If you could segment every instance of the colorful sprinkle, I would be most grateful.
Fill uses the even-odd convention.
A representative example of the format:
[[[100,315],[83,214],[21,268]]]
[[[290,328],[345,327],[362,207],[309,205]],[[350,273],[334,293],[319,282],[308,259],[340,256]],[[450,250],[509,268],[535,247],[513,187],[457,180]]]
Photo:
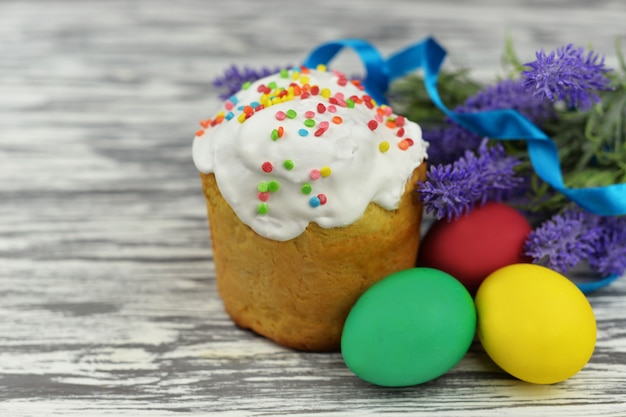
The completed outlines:
[[[353,79],[355,80],[351,80],[351,83],[359,89],[359,90],[363,91],[365,88],[361,83],[361,81],[357,79]]]
[[[385,141],[379,143],[379,151],[382,153],[384,153],[388,151],[390,147],[390,146],[389,142]]]
[[[279,138],[283,137],[284,133],[284,129],[283,126],[279,126],[277,130],[278,135],[278,139]]]
[[[263,215],[267,214],[269,210],[268,204],[264,202],[262,203],[260,203],[257,207],[257,213]]]
[[[327,108],[329,112],[334,113],[338,110],[337,109],[335,105],[329,105],[328,108]]]
[[[321,205],[322,205],[326,204],[327,200],[327,198],[325,194],[318,194],[317,197]]]
[[[295,110],[291,109],[290,109],[286,112],[286,116],[291,119],[293,119],[297,116],[297,112]]]
[[[277,181],[273,180],[269,182],[268,187],[268,191],[271,192],[275,192],[279,190],[280,186],[280,185]]]
[[[268,173],[272,172],[273,168],[273,165],[268,161],[267,161],[262,164],[262,170],[267,173]]]
[[[257,187],[257,190],[262,193],[264,192],[268,192],[269,190],[269,183],[265,181],[263,181],[259,183]]]
[[[324,104],[322,103],[318,103],[317,106],[317,112],[321,114],[323,114],[326,110],[326,108]]]
[[[400,148],[402,150],[407,150],[410,146],[409,142],[405,139],[402,139],[398,144],[398,148]]]
[[[319,137],[324,134],[325,130],[325,129],[320,127],[320,128],[317,129],[314,133],[314,135],[315,137]]]
[[[315,85],[311,87],[310,94],[314,95],[318,95],[320,91],[320,90],[319,86]]]
[[[308,195],[309,194],[312,192],[312,186],[308,183],[304,183],[302,186],[301,190],[302,194]]]
[[[367,124],[370,130],[375,130],[378,126],[378,122],[375,120],[370,120]]]
[[[225,115],[225,119],[227,120],[231,120],[234,116],[234,113],[231,111],[230,111]]]
[[[333,116],[332,121],[335,124],[341,124],[343,121],[343,119],[339,116]]]
[[[347,99],[346,102],[346,107],[350,108],[354,108],[355,104],[355,101],[351,99]]]
[[[326,65],[322,64],[318,64],[316,68],[317,70],[318,71],[323,72],[327,71],[327,69]]]
[[[242,90],[246,90],[251,86],[251,82],[247,81],[243,83],[241,88]]]
[[[277,129],[273,129],[271,133],[271,139],[275,141],[280,137]]]
[[[227,100],[224,104],[225,109],[230,111],[231,110],[234,108],[235,104],[231,101]]]
[[[332,171],[330,167],[326,166],[323,166],[319,171],[322,177],[327,177],[331,175]]]
[[[395,120],[395,122],[396,126],[400,127],[404,126],[406,120],[404,116],[397,116]]]
[[[356,95],[354,95],[350,97],[350,100],[354,101],[357,104],[362,104],[363,102],[363,100]]]
[[[247,117],[245,113],[241,113],[238,117],[237,120],[241,123],[246,122],[244,121],[248,118]]]
[[[320,95],[325,98],[328,99],[331,95],[331,93],[330,89],[326,88],[324,88],[320,91]]]
[[[327,130],[329,127],[329,122],[327,121],[323,121],[319,123],[319,127],[322,129]]]
[[[196,132],[196,136],[199,137],[204,135],[205,131],[203,130],[199,130]]]
[[[294,167],[295,166],[293,161],[288,159],[283,162],[283,167],[287,170],[292,170]]]
[[[313,208],[314,208],[318,207],[321,203],[321,202],[318,196],[314,196],[309,199],[309,205]]]
[[[305,112],[305,116],[307,119],[311,119],[315,117],[316,113],[313,111],[307,111]]]
[[[400,137],[404,136],[405,132],[405,130],[402,126],[397,132],[396,134],[399,138]],[[397,126],[397,122],[396,120],[396,124]]]
[[[321,173],[320,170],[316,169],[312,169],[309,175],[311,179],[316,180],[320,178],[321,177]]]
[[[405,138],[405,139],[409,145],[409,146],[413,146],[414,144],[414,143],[413,139],[409,138]]]
[[[316,123],[315,120],[311,119],[307,119],[304,121],[304,125],[310,128],[315,126]]]
[[[276,119],[280,121],[284,120],[286,117],[286,113],[282,111],[277,111],[275,115]]]
[[[308,136],[309,132],[307,129],[302,128],[298,130],[298,134],[302,137],[304,137]]]
[[[262,202],[268,201],[269,197],[269,192],[259,192],[257,195],[259,200],[264,201]]]
[[[283,78],[288,78],[289,76],[289,71],[286,69],[282,69],[280,72],[280,77]]]

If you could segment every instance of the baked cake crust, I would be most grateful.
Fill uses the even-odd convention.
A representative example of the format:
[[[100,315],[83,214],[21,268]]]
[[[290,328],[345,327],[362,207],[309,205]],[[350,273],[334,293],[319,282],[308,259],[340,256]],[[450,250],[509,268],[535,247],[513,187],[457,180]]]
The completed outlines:
[[[373,203],[369,204],[363,216],[353,224],[343,227],[323,228],[312,222],[299,237],[284,241],[271,240],[258,234],[242,222],[221,195],[213,174],[200,174],[207,205],[217,279],[217,286],[226,311],[238,326],[252,330],[286,347],[309,351],[331,351],[339,349],[343,324],[352,306],[364,291],[376,282],[394,272],[415,266],[419,243],[422,206],[416,191],[416,181],[425,179],[427,165],[425,161],[415,169],[396,210],[386,210]]]

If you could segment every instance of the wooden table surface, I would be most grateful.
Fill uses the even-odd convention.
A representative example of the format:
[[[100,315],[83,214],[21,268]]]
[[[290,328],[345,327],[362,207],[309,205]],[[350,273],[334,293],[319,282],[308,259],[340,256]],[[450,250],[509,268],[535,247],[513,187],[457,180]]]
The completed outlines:
[[[471,67],[478,78],[498,76],[505,35],[512,34],[520,56],[531,61],[535,50],[572,43],[593,47],[615,64],[613,41],[619,36],[625,44],[626,3],[619,1],[409,1],[197,1],[83,1],[0,1],[0,416],[157,416],[180,415],[217,416],[350,416],[379,415],[456,416],[626,416],[626,279],[589,296],[598,320],[598,342],[590,363],[576,376],[560,384],[544,386],[521,383],[497,369],[477,344],[453,370],[432,382],[415,387],[392,389],[369,385],[350,373],[339,355],[290,352],[231,324],[216,293],[209,236],[198,176],[191,160],[191,143],[198,121],[217,108],[218,100],[210,81],[232,63],[252,66],[297,64],[320,42],[347,37],[366,38],[387,54],[432,34],[451,52],[449,62]],[[347,56],[343,65],[357,67]]]

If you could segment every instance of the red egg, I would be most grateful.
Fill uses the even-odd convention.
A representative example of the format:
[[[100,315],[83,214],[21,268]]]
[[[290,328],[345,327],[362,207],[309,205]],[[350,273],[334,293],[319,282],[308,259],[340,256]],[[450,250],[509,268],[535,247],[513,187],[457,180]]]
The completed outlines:
[[[419,266],[435,268],[448,273],[463,283],[470,293],[475,294],[482,281],[490,274],[501,267],[517,263],[530,262],[530,258],[525,255],[523,250],[524,242],[532,229],[526,218],[515,209],[502,203],[489,202],[481,207],[474,208],[470,213],[450,222],[444,219],[435,222],[423,238],[418,261]]]

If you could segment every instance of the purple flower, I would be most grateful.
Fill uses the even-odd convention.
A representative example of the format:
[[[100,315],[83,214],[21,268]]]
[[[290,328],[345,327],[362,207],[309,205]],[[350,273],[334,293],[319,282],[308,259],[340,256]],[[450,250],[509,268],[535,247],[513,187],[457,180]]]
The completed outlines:
[[[486,89],[467,99],[461,108],[463,112],[467,113],[479,111],[503,109],[514,109],[536,124],[541,124],[555,115],[551,104],[529,92],[524,85],[523,80],[504,80],[496,84],[488,87]]]
[[[240,68],[235,65],[233,65],[224,70],[224,75],[216,77],[212,84],[219,89],[221,89],[225,91],[219,95],[220,98],[225,100],[239,91],[245,82],[252,82],[265,77],[279,72],[284,68],[278,67],[272,69],[264,67],[257,70],[247,67]]]
[[[484,138],[458,125],[450,120],[446,120],[443,126],[435,129],[427,130],[423,131],[423,139],[430,144],[428,149],[429,161],[432,165],[443,164],[449,164],[453,162],[464,155],[466,151],[477,149]]]
[[[583,261],[588,261],[590,268],[604,276],[615,274],[623,274],[626,269],[626,216],[616,217],[603,217],[576,207],[570,207],[563,212],[554,216],[529,234],[525,247],[527,254],[533,257],[535,263],[540,263],[562,273],[566,272],[571,268]]]
[[[554,216],[529,234],[525,247],[526,254],[532,257],[535,263],[542,264],[559,272],[564,273],[594,253],[596,243],[600,232],[595,223],[595,219],[586,219],[586,213],[576,208],[571,208]]]
[[[426,182],[419,182],[420,199],[424,202],[426,211],[435,215],[437,219],[445,218],[451,220],[469,212],[478,203],[483,204],[488,201],[500,201],[506,198],[511,191],[515,189],[522,180],[515,175],[514,168],[520,163],[516,158],[505,155],[504,147],[498,143],[491,147],[486,146],[488,142],[485,138],[479,146],[477,154],[471,151],[466,151],[465,155],[452,164],[431,166],[427,174]]]
[[[534,93],[537,97],[555,102],[562,99],[570,107],[577,107],[583,110],[590,108],[593,102],[598,102],[599,98],[596,91],[609,89],[610,80],[605,74],[611,70],[604,67],[604,59],[590,51],[585,57],[583,48],[576,48],[571,44],[553,51],[547,56],[543,50],[536,53],[536,60],[526,64],[530,69],[521,73],[525,79],[524,86]]]
[[[622,275],[626,269],[626,215],[619,217],[599,217],[597,224],[600,230],[600,234],[596,242],[594,253],[590,255],[589,262],[590,267],[605,276],[615,274]]]
[[[527,91],[520,80],[504,80],[479,92],[475,95],[468,98],[464,104],[455,108],[455,112],[462,113],[472,113],[482,111],[502,109],[513,109],[519,112],[533,122],[539,124],[553,117],[553,110],[550,103],[537,97]],[[454,122],[447,118],[443,127],[424,132],[423,138],[430,143],[429,152],[429,159],[434,164],[445,164],[453,162],[464,154],[466,150],[476,150],[482,142],[482,137],[454,123]]]

